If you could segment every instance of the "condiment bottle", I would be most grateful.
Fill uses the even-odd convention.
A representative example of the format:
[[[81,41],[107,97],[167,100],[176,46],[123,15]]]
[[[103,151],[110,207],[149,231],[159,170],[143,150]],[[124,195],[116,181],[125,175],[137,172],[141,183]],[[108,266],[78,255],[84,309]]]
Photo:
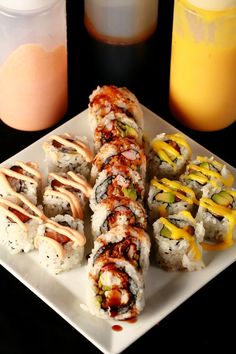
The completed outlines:
[[[0,0],[0,119],[8,125],[19,130],[32,131],[45,129],[57,123],[63,116],[67,109],[68,94],[67,71],[67,41],[66,18],[66,4],[65,0]]]
[[[236,119],[236,0],[175,0],[172,39],[172,46],[170,76],[170,107],[175,117],[185,125],[193,129],[201,131],[213,131],[222,129],[232,124]]]
[[[103,42],[120,45],[137,43],[148,39],[154,32],[157,24],[158,8],[158,0],[85,0],[84,4],[85,8],[85,25],[89,33],[94,37]]]

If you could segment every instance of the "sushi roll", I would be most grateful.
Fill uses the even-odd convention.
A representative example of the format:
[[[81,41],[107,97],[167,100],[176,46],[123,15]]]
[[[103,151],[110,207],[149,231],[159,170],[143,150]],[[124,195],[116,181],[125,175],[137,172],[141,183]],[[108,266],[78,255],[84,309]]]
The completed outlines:
[[[104,117],[99,124],[98,124],[94,133],[94,141],[95,151],[97,151],[106,143],[116,139],[117,138],[123,138],[128,137],[126,138],[134,139],[137,143],[141,145],[143,141],[143,133],[141,128],[137,124],[134,120],[128,117],[123,113],[116,112],[118,113],[111,112],[111,113]]]
[[[74,217],[74,218],[78,218],[82,220],[84,219],[84,211],[79,198],[72,192],[66,189],[61,187],[57,187],[56,190],[50,189],[45,189],[43,197],[43,204],[44,212],[47,217],[53,217],[59,214],[68,214]]]
[[[12,166],[8,168],[4,167],[0,167],[0,197],[6,198],[15,202],[20,201],[17,194],[20,194],[24,196],[36,206],[38,202],[38,197],[41,190],[42,177],[39,171],[37,164],[31,162],[27,162],[17,161]]]
[[[165,178],[158,180],[155,178],[151,180],[150,185],[148,196],[148,206],[151,220],[155,220],[160,217],[167,217],[168,215],[175,214],[183,210],[187,210],[194,213],[196,208],[195,208],[198,203],[194,192],[189,188],[177,181],[170,180]]]
[[[203,246],[203,248],[209,250],[222,250],[231,247],[234,243],[235,234],[236,218],[236,190],[232,189],[226,189],[218,188],[218,190],[212,190],[208,193],[208,197],[202,197],[199,202],[199,208],[196,216],[196,220],[198,221],[202,220],[204,227],[206,231]]]
[[[112,166],[109,166],[100,172],[98,176],[90,197],[90,206],[93,211],[98,203],[112,196],[126,197],[139,202],[143,202],[144,197],[145,193],[145,188],[143,180],[138,172],[133,170],[125,165],[116,165]]]
[[[91,257],[88,263],[88,268],[89,272],[88,277],[89,282],[87,296],[87,307],[91,314],[104,319],[123,320],[134,317],[137,317],[143,309],[145,304],[144,291],[144,281],[142,276],[130,262],[121,258],[108,258],[104,259],[100,258],[93,265],[93,258]]]
[[[101,87],[98,86],[92,93],[89,97],[89,119],[92,130],[94,132],[97,126],[103,118],[111,112],[117,113],[124,113],[128,117],[132,119],[137,123],[139,127],[143,129],[144,125],[143,118],[143,112],[139,103],[135,95],[131,92],[125,87],[117,87],[113,85],[105,85]]]
[[[59,215],[51,219],[39,226],[34,242],[35,248],[38,249],[38,253],[39,263],[46,268],[53,274],[57,274],[61,272],[66,271],[80,265],[83,259],[84,251],[84,246],[86,241],[84,234],[84,227],[83,222],[68,215]]]
[[[90,195],[92,191],[92,187],[90,185],[83,176],[76,174],[72,171],[65,173],[64,172],[60,173],[49,173],[48,178],[48,182],[45,191],[63,191],[66,195],[68,191],[73,194],[79,199],[81,207],[84,209]],[[57,201],[55,201],[52,195],[44,194],[43,200],[43,204],[46,209],[50,209],[50,205]]]
[[[103,201],[95,207],[94,212],[92,216],[92,233],[95,238],[101,234],[108,232],[111,229],[119,225],[127,225],[139,227],[143,229],[147,229],[147,217],[146,212],[142,205],[138,202],[132,200],[128,198],[110,197]]]
[[[108,143],[104,144],[99,151],[95,157],[93,161],[91,172],[91,182],[94,183],[98,173],[108,166],[121,165],[127,166],[136,171],[140,174],[143,180],[145,180],[146,172],[146,156],[144,150],[140,145],[133,141],[127,138],[120,138]]]
[[[75,136],[75,137],[67,133],[60,135],[54,135],[50,136],[48,140],[43,143],[43,148],[46,156],[46,160],[48,164],[48,168],[49,172],[62,172],[73,171],[79,173],[85,177],[89,176],[91,165],[93,158],[93,154],[89,147],[88,141],[86,137]]]
[[[180,176],[180,180],[186,185],[193,189],[195,192],[197,197],[201,198],[203,194],[203,187],[207,185],[211,185],[213,187],[217,188],[218,186],[222,186],[231,187],[233,184],[234,178],[230,170],[223,164],[218,161],[212,157],[209,158],[204,156],[197,156],[196,160],[191,161],[186,167],[185,173]]]
[[[163,133],[156,136],[151,142],[151,148],[149,156],[149,174],[151,179],[155,176],[160,179],[160,178],[165,177],[171,179],[176,179],[183,171],[188,161],[191,157],[192,152],[190,147],[184,136],[178,134],[169,134]]]
[[[127,226],[117,226],[106,233],[101,235],[96,239],[94,243],[94,247],[90,256],[92,258],[91,262],[93,267],[98,260],[104,260],[108,258],[122,258],[126,260],[131,264],[139,271],[145,274],[149,266],[150,240],[148,234],[143,230],[139,228]]]
[[[41,218],[41,213],[39,209],[36,215],[37,208],[34,206],[32,213],[31,213],[12,201],[2,198],[0,201],[0,243],[8,250],[10,254],[16,254],[22,252],[29,252],[34,249],[34,239],[37,233],[37,228],[44,222]]]
[[[203,240],[205,232],[202,221],[196,222],[195,220],[188,211],[181,211],[179,214],[171,215],[167,218],[162,217],[157,220],[153,225],[156,248],[156,257],[160,266],[166,270],[171,271],[177,271],[182,270],[193,271],[198,270],[204,267],[204,264],[202,260],[202,249],[200,244]]]

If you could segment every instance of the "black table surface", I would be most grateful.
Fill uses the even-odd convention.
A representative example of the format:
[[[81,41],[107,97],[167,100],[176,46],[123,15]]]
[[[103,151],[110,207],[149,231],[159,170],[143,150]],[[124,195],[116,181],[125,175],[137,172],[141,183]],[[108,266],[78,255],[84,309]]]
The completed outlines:
[[[223,130],[215,132],[197,132],[183,126],[174,119],[169,111],[168,102],[168,88],[170,57],[173,0],[160,0],[158,24],[155,34],[146,42],[131,46],[116,46],[104,44],[96,41],[87,34],[83,22],[83,1],[69,0],[67,4],[69,78],[69,105],[68,112],[58,125],[66,121],[87,108],[89,95],[98,85],[109,84],[114,84],[118,86],[126,86],[137,95],[140,102],[211,151],[235,167],[235,143],[236,123]],[[234,321],[236,314],[234,283],[236,272],[236,265],[232,264],[159,323],[124,351],[127,354],[143,352],[147,348],[166,349],[167,351],[180,350],[185,353],[205,350],[209,352],[222,348],[226,354],[234,343]],[[1,267],[0,272],[0,354],[53,353],[89,352],[98,353],[101,352],[11,274]],[[14,130],[0,122],[0,162],[5,160],[38,139],[57,126],[44,131],[34,132],[25,132]]]

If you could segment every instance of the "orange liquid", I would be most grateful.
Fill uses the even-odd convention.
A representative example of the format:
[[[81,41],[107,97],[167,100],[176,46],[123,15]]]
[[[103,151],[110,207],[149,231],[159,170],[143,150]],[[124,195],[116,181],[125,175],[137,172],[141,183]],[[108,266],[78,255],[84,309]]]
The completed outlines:
[[[68,96],[67,91],[67,53],[64,44],[51,51],[47,51],[41,46],[37,44],[27,44],[21,46],[12,53],[0,67],[0,117],[6,124],[16,129],[30,131],[45,129],[57,123],[63,116],[67,109]]]
[[[188,29],[187,21],[184,25],[184,35],[174,30],[172,40],[172,53],[170,79],[170,104],[173,114],[185,125],[196,130],[209,131],[219,130],[228,126],[236,120],[236,38],[224,45],[224,40],[223,36],[229,34],[226,22],[220,38],[220,43],[206,40],[196,40]],[[206,23],[210,19],[206,17]]]

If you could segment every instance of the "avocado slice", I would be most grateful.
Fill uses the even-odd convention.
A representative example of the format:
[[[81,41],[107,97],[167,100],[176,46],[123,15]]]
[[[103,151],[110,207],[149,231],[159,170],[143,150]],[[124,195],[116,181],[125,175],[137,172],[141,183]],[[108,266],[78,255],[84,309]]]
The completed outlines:
[[[221,192],[214,194],[213,193],[212,200],[218,204],[223,206],[227,206],[231,204],[232,204],[233,200],[233,198],[230,194],[225,191],[221,191]]]
[[[171,231],[165,226],[164,225],[160,232],[160,235],[166,237],[170,238],[171,236]]]
[[[138,134],[136,130],[133,128],[127,125],[126,124],[125,129],[126,136],[133,137],[136,139],[138,138]]]
[[[137,199],[137,193],[133,186],[129,187],[131,188],[126,188],[124,187],[123,186],[122,191],[125,197],[132,199],[130,200],[136,201]]]
[[[209,169],[209,163],[207,162],[202,162],[202,164],[201,162],[199,166],[205,168]]]
[[[175,195],[173,193],[169,192],[161,192],[159,193],[155,196],[155,200],[158,201],[165,202],[169,204],[174,203],[175,201]]]

